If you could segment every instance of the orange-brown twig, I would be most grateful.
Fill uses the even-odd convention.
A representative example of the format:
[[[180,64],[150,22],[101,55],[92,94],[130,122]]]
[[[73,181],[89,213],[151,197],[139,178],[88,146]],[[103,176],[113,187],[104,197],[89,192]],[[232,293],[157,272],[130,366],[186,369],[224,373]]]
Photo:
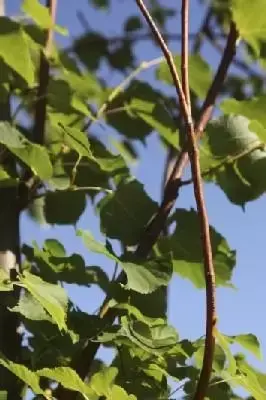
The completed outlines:
[[[188,21],[189,17],[189,2],[187,1],[182,1],[182,13],[181,11],[182,19],[182,31],[181,38],[182,36],[181,43],[182,52],[181,61],[181,67],[182,85],[189,111],[191,112],[190,90],[189,85],[188,63],[189,43],[189,34],[188,29],[189,25]]]

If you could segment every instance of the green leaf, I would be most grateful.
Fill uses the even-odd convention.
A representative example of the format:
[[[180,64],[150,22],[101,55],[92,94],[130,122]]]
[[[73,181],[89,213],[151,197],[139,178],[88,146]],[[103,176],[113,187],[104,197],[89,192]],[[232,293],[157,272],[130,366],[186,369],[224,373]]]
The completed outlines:
[[[95,240],[90,232],[78,230],[77,235],[81,237],[86,247],[91,251],[103,255],[119,264],[124,270],[127,276],[127,281],[126,288],[133,290],[139,293],[146,294],[154,292],[157,289],[162,286],[167,286],[172,276],[172,264],[170,259],[165,257],[163,258],[156,258],[139,264],[131,262],[122,262],[115,254],[110,252],[103,244]]]
[[[5,63],[17,73],[26,81],[29,86],[33,86],[34,82],[34,66],[31,58],[28,38],[21,25],[14,21],[6,17],[0,17],[0,56],[4,59]]]
[[[109,0],[92,0],[92,3],[95,7],[100,8],[104,8],[104,9],[109,7]]]
[[[227,359],[228,364],[226,368],[226,370],[231,377],[232,377],[236,374],[237,364],[236,366],[236,361],[232,353],[230,348],[231,342],[227,337],[223,335],[217,330],[216,331],[215,335],[217,340],[217,341],[223,350],[225,355]]]
[[[87,384],[85,384],[74,370],[68,367],[58,367],[51,369],[45,368],[37,371],[39,376],[48,378],[59,383],[64,387],[70,390],[76,391],[82,394],[89,396],[93,399],[96,394],[91,390]]]
[[[203,174],[209,171],[209,178],[219,185],[225,193],[231,202],[242,206],[247,202],[256,199],[264,193],[266,189],[266,182],[263,174],[266,167],[266,151],[264,148],[264,144],[258,136],[250,127],[258,131],[261,137],[263,134],[260,124],[253,122],[251,126],[249,121],[246,117],[230,115],[221,117],[211,122],[208,126],[206,130],[205,140],[201,149],[201,156]]]
[[[31,293],[25,292],[20,298],[17,306],[14,307],[10,310],[13,312],[17,312],[24,316],[25,318],[37,321],[41,321],[45,320],[50,322],[55,323],[54,319],[50,317],[50,315],[46,312],[44,308],[36,298],[30,294]]]
[[[257,121],[262,124],[265,129],[266,127],[266,116],[264,111],[266,106],[266,95],[262,95],[260,96],[251,98],[251,99],[239,101],[235,99],[226,99],[221,103],[220,108],[224,114],[229,114],[241,115],[247,118],[251,121]],[[266,134],[264,137],[264,141],[266,141]]]
[[[45,199],[44,197],[40,197],[35,199],[30,203],[30,204],[27,211],[29,216],[37,223],[41,225],[45,225],[46,224],[46,220],[44,211]]]
[[[157,204],[152,200],[148,196],[144,190],[142,184],[137,181],[133,181],[129,182],[122,182],[114,193],[107,196],[97,204],[100,212],[101,225],[101,229],[109,238],[121,240],[125,245],[134,245],[139,241],[140,237],[144,230],[146,225],[149,221],[157,209]]]
[[[242,334],[240,335],[239,335],[231,337],[233,340],[234,341],[238,343],[245,349],[249,351],[255,356],[259,359],[262,359],[262,355],[259,341],[255,335],[251,334]]]
[[[261,400],[265,399],[266,393],[266,375],[261,373],[247,363],[243,357],[238,357],[237,361],[237,365],[239,373],[234,382],[236,386],[240,385],[257,400]]]
[[[108,286],[109,281],[108,277],[100,267],[92,266],[86,266],[84,259],[78,254],[74,254],[67,256],[60,255],[62,248],[55,249],[53,244],[53,254],[51,251],[51,246],[47,249],[47,241],[46,241],[43,249],[39,249],[35,243],[34,248],[24,245],[23,251],[30,263],[35,262],[42,272],[42,277],[50,282],[55,282],[59,281],[87,286],[91,284],[98,284],[104,291]]]
[[[9,175],[5,168],[0,166],[0,187],[15,186],[16,186],[18,182],[17,178],[14,177],[14,178]]]
[[[38,394],[43,395],[44,393],[39,384],[39,376],[34,372],[25,367],[24,365],[15,363],[11,361],[4,358],[0,355],[0,364],[6,368],[16,376],[23,382],[36,394]]]
[[[108,41],[102,33],[88,31],[73,42],[73,50],[76,54],[81,62],[86,65],[89,70],[95,70],[99,67],[100,63],[103,58],[108,52]],[[88,45],[91,49],[90,54],[87,53]],[[97,43],[97,46],[91,46],[92,43]]]
[[[117,69],[117,70],[125,72],[130,68],[134,67],[134,55],[132,49],[131,43],[126,41],[120,43],[119,45],[119,41],[115,48],[113,49],[106,54],[108,62],[113,69]]]
[[[132,164],[136,161],[137,157],[137,153],[133,143],[130,143],[132,142],[126,140],[122,141],[121,140],[117,140],[114,138],[110,138],[110,142],[112,145],[116,150],[123,158],[127,163],[128,164],[132,163]]]
[[[124,31],[127,32],[133,32],[139,30],[143,27],[143,25],[139,17],[137,16],[131,16],[125,21],[124,26]]]
[[[133,305],[125,303],[118,303],[112,304],[111,302],[110,306],[118,309],[127,311],[129,318],[133,317],[138,320],[144,323],[150,327],[154,325],[157,325],[164,324],[164,319],[162,318],[152,318],[148,317],[141,312],[138,308],[133,306]]]
[[[43,5],[37,0],[24,0],[22,5],[22,9],[26,14],[32,18],[34,22],[42,28],[47,29],[52,28],[53,26],[53,21],[50,15],[48,8]],[[67,30],[64,28],[55,25],[54,28],[57,32],[63,35],[67,35]]]
[[[176,330],[172,327],[168,325],[162,325],[154,326],[150,327],[144,323],[140,321],[129,321],[126,317],[122,317],[121,320],[122,324],[122,328],[121,333],[128,337],[131,341],[150,353],[157,354],[163,353],[170,350],[174,346],[175,346],[178,340],[178,336]]]
[[[121,387],[117,385],[114,385],[111,389],[111,391],[108,397],[107,396],[107,400],[115,400],[113,399],[122,400],[137,400],[137,398],[133,395],[132,394],[128,395],[126,391]]]
[[[149,102],[156,104],[160,99],[164,100],[164,96],[160,92],[155,90],[148,84],[144,82],[133,80],[127,88],[125,92],[122,92],[112,100],[110,108],[114,110],[112,113],[107,113],[106,118],[107,122],[127,138],[132,139],[137,139],[144,142],[146,136],[150,134],[153,128],[141,118],[139,118],[137,114],[130,105],[132,102],[137,100]]]
[[[27,271],[25,271],[23,276],[20,276],[20,283],[18,284],[28,290],[35,299],[36,299],[52,318],[53,320],[58,326],[60,330],[67,330],[66,322],[66,314],[68,299],[65,290],[61,286],[48,283],[41,279],[40,277],[33,275]]]
[[[34,174],[38,176],[42,179],[49,179],[52,175],[52,167],[48,153],[45,147],[33,143],[28,140],[15,128],[7,122],[0,122],[0,142],[4,145],[24,163],[31,168]]]
[[[114,367],[106,367],[92,376],[90,379],[90,387],[100,396],[107,396],[107,398],[109,398],[110,392],[114,383],[114,381],[118,373],[118,369]]]
[[[107,247],[101,243],[95,240],[93,236],[90,232],[81,230],[77,230],[77,236],[79,236],[82,238],[83,242],[88,249],[92,252],[104,255],[105,256],[110,259],[116,261],[114,262],[119,262],[119,260],[115,255],[108,251]]]
[[[200,99],[204,99],[212,81],[212,74],[209,65],[198,55],[191,55],[189,58],[189,66],[188,64],[189,72],[189,78],[190,88]],[[156,74],[157,78],[168,84],[172,86],[173,85],[173,81],[166,62],[162,62],[157,69]],[[176,65],[179,76],[181,76],[181,56],[177,54],[174,58],[175,65]]]
[[[259,50],[259,46],[258,41],[264,39],[265,39],[266,29],[266,21],[264,16],[261,11],[265,5],[264,0],[254,0],[251,2],[247,0],[232,0],[232,15],[237,27],[241,37],[245,40],[257,51]]]
[[[69,171],[69,176],[67,173],[64,167],[64,159],[62,158],[58,158],[53,164],[53,175],[51,179],[49,179],[48,184],[51,188],[59,190],[65,190],[70,188],[73,178],[73,169]],[[75,168],[75,164],[73,162],[73,168]]]
[[[94,159],[93,155],[91,152],[89,142],[86,133],[83,132],[76,128],[70,127],[65,127],[61,125],[61,127],[63,130],[64,135],[63,136],[63,142],[68,146],[73,149],[81,156],[82,156],[86,157],[90,159]]]
[[[121,263],[122,267],[126,273],[127,277],[127,283],[126,288],[130,289],[142,294],[148,294],[153,292],[161,286],[167,286],[172,276],[172,263],[170,259],[157,258],[153,260],[145,262],[141,264],[125,262]]]
[[[64,247],[58,240],[54,239],[46,239],[44,244],[44,248],[51,256],[60,257],[64,257],[66,254],[65,248]]]
[[[45,197],[45,203],[44,208],[45,216],[47,223],[52,224],[75,224],[84,211],[86,206],[86,197],[84,192],[78,191],[58,191],[54,192],[48,192]]]
[[[102,143],[94,138],[91,138],[90,140],[93,153],[94,156],[96,161],[100,167],[102,171],[105,171],[110,173],[112,173],[108,175],[114,176],[118,174],[128,175],[128,170],[124,160],[120,155],[115,155],[110,152]]]
[[[138,99],[132,99],[129,106],[134,112],[148,124],[170,145],[179,150],[179,134],[176,123],[163,106],[159,103],[150,102]]]
[[[198,288],[205,287],[205,283],[203,263],[202,245],[200,235],[199,219],[197,214],[192,208],[190,211],[183,209],[177,209],[169,221],[169,226],[173,223],[177,224],[173,233],[167,238],[162,238],[159,240],[158,247],[160,253],[163,254],[171,252],[174,272],[189,280]],[[230,249],[225,239],[212,227],[210,227],[211,240],[212,244],[214,264],[216,275],[216,284],[219,286],[232,286],[230,281],[235,263],[235,252]]]
[[[217,343],[216,342],[213,363],[213,368],[217,374],[219,374],[225,369],[226,357],[224,349]],[[203,361],[205,349],[204,340],[201,339],[196,342],[199,346],[196,352],[194,352],[193,357],[193,361],[195,362],[195,366],[199,369],[201,369]],[[227,349],[226,347],[226,351],[230,351]]]

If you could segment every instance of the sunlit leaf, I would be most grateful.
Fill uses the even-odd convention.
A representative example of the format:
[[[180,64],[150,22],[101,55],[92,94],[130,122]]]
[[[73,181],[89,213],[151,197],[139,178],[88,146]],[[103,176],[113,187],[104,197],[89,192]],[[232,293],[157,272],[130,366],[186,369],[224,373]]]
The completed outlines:
[[[111,391],[108,397],[107,396],[107,400],[119,399],[120,400],[137,400],[137,399],[134,395],[130,394],[127,394],[127,392],[121,386],[115,385],[111,388]]]
[[[17,312],[24,316],[26,318],[31,319],[37,321],[41,321],[45,320],[47,321],[54,322],[53,318],[46,312],[44,308],[39,301],[33,296],[30,293],[26,292],[21,296],[19,300],[18,305],[12,308],[12,312]]]
[[[253,334],[239,334],[241,335],[233,336],[231,337],[233,341],[238,343],[239,344],[245,349],[252,353],[254,355],[259,359],[262,359],[261,349],[260,347],[260,343],[256,336]]]
[[[66,323],[66,315],[67,305],[68,299],[65,290],[61,286],[48,283],[41,279],[41,278],[26,271],[20,277],[20,285],[27,289],[31,294],[41,305],[48,313],[54,321],[58,326],[60,330],[67,330]]]
[[[24,0],[22,6],[22,10],[28,15],[41,27],[47,29],[51,28],[53,26],[53,22],[49,12],[48,8],[43,5],[37,0]],[[64,28],[54,25],[54,29],[59,33],[63,35],[67,35],[67,30]]]
[[[59,367],[51,369],[46,368],[36,371],[40,377],[45,377],[50,379],[59,383],[66,388],[84,394],[88,396],[93,396],[89,398],[94,398],[94,393],[87,384],[85,384],[74,370],[68,367]]]
[[[116,376],[118,372],[117,368],[113,367],[108,367],[110,368],[105,368],[92,376],[90,380],[90,386],[99,396],[103,395],[108,397],[110,394]]]
[[[82,156],[86,157],[90,159],[94,159],[94,158],[91,152],[89,142],[87,137],[85,133],[81,131],[76,128],[70,127],[63,127],[62,125],[63,133],[64,143],[68,146],[76,151],[81,156]]]
[[[17,129],[12,126],[7,122],[0,122],[0,142],[4,145],[15,155],[22,161],[31,168],[34,173],[42,179],[49,179],[52,175],[52,167],[50,159],[47,151],[45,147],[39,145],[31,142],[24,137]]]
[[[119,260],[116,256],[109,252],[105,245],[95,240],[93,236],[90,232],[81,230],[77,230],[77,235],[81,237],[86,247],[91,251],[96,253],[105,255],[106,257],[118,262]]]
[[[39,376],[34,372],[30,370],[25,366],[22,364],[18,364],[4,358],[0,356],[0,364],[6,368],[16,376],[23,382],[28,385],[35,394],[40,394],[40,395],[44,394],[44,393],[39,384]]]
[[[252,3],[247,0],[232,0],[232,15],[235,22],[238,30],[242,38],[246,40],[258,51],[259,49],[258,41],[265,38],[266,30],[266,21],[264,16],[261,11],[265,5],[264,0],[253,0]]]
[[[245,361],[244,357],[237,357],[237,365],[239,372],[237,378],[234,382],[235,386],[240,385],[257,400],[263,400],[266,395],[266,375],[261,373],[255,368],[251,366]]]
[[[31,58],[29,44],[26,34],[20,24],[6,17],[0,16],[0,55],[8,66],[19,74],[31,87],[34,83],[34,66]]]
[[[223,350],[227,359],[228,364],[226,368],[227,372],[233,377],[236,373],[237,368],[236,361],[233,354],[232,353],[230,348],[231,342],[227,337],[222,334],[217,330],[216,331],[215,335],[217,339],[217,341]]]

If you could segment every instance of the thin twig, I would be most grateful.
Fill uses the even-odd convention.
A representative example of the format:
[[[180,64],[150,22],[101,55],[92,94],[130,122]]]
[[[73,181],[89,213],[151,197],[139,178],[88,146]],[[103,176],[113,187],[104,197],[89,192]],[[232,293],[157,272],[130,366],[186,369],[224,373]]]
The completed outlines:
[[[187,130],[189,141],[189,155],[191,166],[193,180],[194,192],[199,218],[203,255],[206,290],[206,331],[204,355],[202,368],[194,400],[203,400],[206,394],[211,376],[215,345],[216,308],[216,295],[215,272],[213,263],[212,248],[208,218],[203,191],[203,187],[200,169],[199,153],[195,133],[192,126],[188,126]]]
[[[139,253],[144,255],[149,253],[154,244],[159,236],[164,224],[164,222],[169,214],[176,200],[180,186],[180,179],[188,161],[188,154],[186,149],[183,149],[178,156],[174,167],[166,185],[163,199],[158,211],[147,227],[139,246]],[[195,126],[195,131],[198,137],[202,134],[212,113],[216,99],[223,85],[229,66],[233,59],[236,49],[236,44],[238,36],[234,24],[231,25],[226,47],[218,69],[200,112],[199,119]]]
[[[203,185],[201,175],[199,153],[196,136],[192,122],[186,126],[189,148],[189,156],[191,167],[194,192],[200,224],[200,233],[202,245],[206,290],[206,333],[203,363],[200,378],[196,389],[195,400],[203,400],[207,391],[211,375],[215,346],[216,305],[216,295],[215,272],[213,262],[212,248],[208,218],[206,206],[204,198]],[[183,84],[185,89],[187,103],[189,100],[188,64],[188,26],[189,0],[182,0],[182,35],[184,36],[182,40],[182,70]]]
[[[213,14],[212,9],[212,7],[209,7],[206,12],[205,16],[203,20],[200,28],[198,32],[195,36],[195,37],[192,49],[192,53],[194,54],[199,53],[200,50],[202,45],[203,39],[210,31],[209,26]]]
[[[220,63],[215,76],[212,84],[208,92],[205,100],[201,109],[200,116],[197,126],[196,132],[198,136],[202,134],[212,114],[217,96],[221,89],[227,74],[230,65],[234,57],[236,51],[236,47],[238,38],[238,34],[234,23],[232,22],[230,26],[230,29],[225,49]]]
[[[144,61],[135,69],[117,86],[111,92],[107,99],[99,109],[95,115],[95,119],[94,120],[92,119],[84,125],[83,130],[84,131],[85,131],[90,127],[93,122],[100,119],[103,115],[104,114],[111,114],[113,110],[108,110],[107,112],[107,109],[110,105],[117,97],[127,86],[129,83],[143,71],[155,66],[158,65],[164,61],[164,57],[159,57],[148,61]],[[119,112],[120,110],[124,110],[124,107],[120,108],[119,106]]]
[[[162,51],[169,68],[173,81],[179,101],[180,108],[183,116],[187,123],[191,124],[191,118],[186,99],[184,91],[183,91],[181,82],[177,72],[172,54],[169,49],[167,45],[149,12],[142,0],[135,0],[142,14],[146,20],[158,43]]]
[[[248,78],[253,77],[260,78],[262,79],[259,74],[255,71],[254,70],[250,64],[250,63],[244,61],[239,58],[234,58],[233,62],[234,66],[250,77]],[[217,36],[209,33],[207,34],[206,32],[205,36],[206,38],[213,47],[220,55],[223,54],[224,49],[223,48],[222,44],[220,44],[217,40]]]
[[[190,90],[189,86],[188,63],[188,52],[189,48],[188,39],[188,30],[189,22],[188,24],[189,12],[189,1],[185,0],[182,0],[182,9],[181,13],[182,17],[182,34],[181,49],[182,47],[181,56],[181,65],[182,83],[182,87],[185,95],[186,101],[190,115],[191,115],[191,111]]]

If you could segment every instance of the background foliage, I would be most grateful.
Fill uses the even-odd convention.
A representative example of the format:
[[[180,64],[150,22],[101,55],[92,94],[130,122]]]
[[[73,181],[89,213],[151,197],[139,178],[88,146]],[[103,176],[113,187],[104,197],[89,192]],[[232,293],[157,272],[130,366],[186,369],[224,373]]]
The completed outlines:
[[[1,103],[0,142],[1,251],[0,288],[1,292],[0,379],[0,398],[16,400],[32,395],[36,398],[118,400],[182,398],[193,399],[203,362],[204,342],[203,337],[193,340],[180,338],[176,327],[169,325],[167,318],[167,287],[176,274],[190,281],[197,290],[205,288],[203,255],[197,211],[176,204],[148,251],[154,228],[151,223],[160,206],[147,192],[143,184],[134,176],[133,167],[150,136],[156,134],[158,142],[168,153],[164,175],[170,174],[171,163],[182,150],[185,142],[185,131],[168,68],[163,56],[138,63],[138,44],[143,41],[156,43],[138,9],[121,25],[121,37],[108,37],[100,28],[96,32],[90,28],[89,13],[79,17],[85,27],[83,35],[72,39],[71,28],[54,24],[53,1],[42,4],[37,0],[23,0],[19,15],[0,16],[0,99]],[[264,81],[266,20],[263,14],[264,0],[201,1],[203,20],[198,32],[191,26],[190,40],[189,77],[193,115],[196,119],[215,75],[211,60],[204,58],[204,45],[212,45],[222,56],[231,22],[235,24],[240,36],[236,54],[223,86],[217,95],[214,117],[208,124],[199,143],[200,163],[203,180],[218,186],[232,204],[242,207],[265,193],[266,131]],[[230,337],[215,329],[216,343],[211,377],[205,399],[264,399],[266,394],[266,375],[250,365],[248,353],[261,358],[260,345],[256,335],[244,332]],[[19,244],[19,216],[23,211],[39,225],[72,225],[88,253],[101,255],[102,264],[89,266],[81,254],[69,252],[57,239],[49,238],[41,246],[36,242]],[[217,286],[232,288],[232,277],[236,263],[236,254],[224,236],[212,225],[210,229]],[[107,296],[107,301],[94,314],[85,313],[68,297],[67,284],[85,286],[89,303],[94,284]],[[172,8],[155,0],[149,2],[149,11],[170,44],[180,40],[180,34],[170,35],[167,30],[169,20],[179,21],[180,6]],[[88,230],[76,229],[79,220],[88,207],[95,213],[104,240],[99,241],[89,225]],[[100,13],[119,9],[119,1],[89,0],[88,11],[93,7]],[[96,355],[99,346],[115,349],[115,355],[110,365]],[[187,171],[178,188],[180,192],[193,181]],[[60,47],[56,41],[61,36],[71,38],[69,47]],[[112,133],[112,144],[100,134],[102,128]],[[181,73],[181,54],[174,54],[177,70]],[[15,256],[18,267],[15,275],[10,254]],[[110,75],[120,82],[115,86],[109,86]],[[157,159],[150,159],[149,163],[151,170]],[[159,188],[162,177],[155,177]],[[149,71],[146,79],[140,74]],[[60,36],[52,37],[53,30]]]

